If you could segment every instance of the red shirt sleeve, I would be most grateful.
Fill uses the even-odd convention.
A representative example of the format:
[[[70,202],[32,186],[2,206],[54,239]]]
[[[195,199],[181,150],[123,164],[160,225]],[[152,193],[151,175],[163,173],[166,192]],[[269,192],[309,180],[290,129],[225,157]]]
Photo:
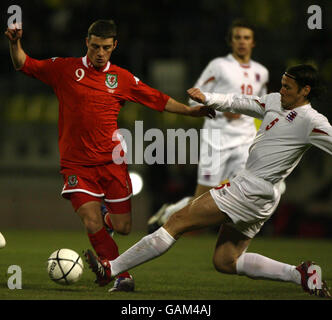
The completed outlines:
[[[128,73],[128,77],[129,87],[127,100],[134,102],[139,103],[157,111],[164,111],[166,105],[170,97],[162,92],[147,85],[140,80],[129,72]]]
[[[30,57],[26,54],[26,59],[24,64],[20,71],[21,71],[27,75],[35,78],[40,80],[48,85],[54,87],[58,79],[59,61],[60,63],[61,58],[54,58],[42,60],[38,60]]]

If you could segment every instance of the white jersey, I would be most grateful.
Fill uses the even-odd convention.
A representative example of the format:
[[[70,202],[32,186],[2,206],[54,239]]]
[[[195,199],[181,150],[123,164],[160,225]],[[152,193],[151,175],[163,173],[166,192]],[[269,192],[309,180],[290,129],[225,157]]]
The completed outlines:
[[[260,97],[232,94],[222,94],[204,93],[206,97],[206,105],[213,105],[217,110],[230,111],[237,113],[241,113],[264,120],[249,151],[249,156],[246,165],[246,170],[258,177],[275,184],[285,179],[293,170],[299,162],[306,151],[313,145],[331,154],[332,154],[332,129],[331,125],[326,117],[319,113],[308,104],[290,110],[284,109],[281,105],[281,97],[279,93],[268,94]]]
[[[246,65],[240,64],[231,53],[226,56],[213,59],[204,70],[194,86],[205,92],[226,93],[234,93],[260,96],[266,93],[266,85],[269,77],[268,70],[260,64],[252,60]],[[203,139],[216,150],[222,150],[236,147],[240,145],[253,142],[256,132],[254,121],[251,117],[243,115],[238,119],[229,121],[221,112],[217,112],[216,118],[212,119],[205,119],[203,129],[220,129],[220,135],[216,136],[204,136]],[[189,104],[193,106],[198,104],[192,100],[189,100]]]

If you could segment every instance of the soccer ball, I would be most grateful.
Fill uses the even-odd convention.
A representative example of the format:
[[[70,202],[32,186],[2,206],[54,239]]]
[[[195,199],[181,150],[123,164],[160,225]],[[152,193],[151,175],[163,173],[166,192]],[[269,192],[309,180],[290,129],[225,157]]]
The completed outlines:
[[[57,250],[51,254],[47,261],[47,269],[50,279],[59,284],[65,285],[69,285],[74,283],[79,280],[83,273],[84,266],[81,258],[79,254],[72,250],[63,248]]]

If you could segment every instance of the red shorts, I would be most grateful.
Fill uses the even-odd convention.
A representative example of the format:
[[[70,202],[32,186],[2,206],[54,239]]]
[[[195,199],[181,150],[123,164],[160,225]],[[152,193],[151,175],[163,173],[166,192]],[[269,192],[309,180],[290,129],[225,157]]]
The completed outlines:
[[[89,201],[100,201],[103,199],[109,211],[113,214],[127,213],[131,211],[131,206],[132,186],[126,163],[120,164],[121,165],[110,163],[105,165],[91,166],[80,166],[62,167],[60,171],[64,179],[64,186],[61,194],[65,199],[70,199],[75,210],[76,210],[83,204]]]

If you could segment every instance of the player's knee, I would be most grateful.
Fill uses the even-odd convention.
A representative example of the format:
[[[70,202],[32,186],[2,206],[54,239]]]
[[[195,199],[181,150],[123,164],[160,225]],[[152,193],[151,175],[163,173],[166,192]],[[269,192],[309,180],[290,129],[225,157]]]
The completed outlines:
[[[99,210],[100,206],[99,202],[93,201],[95,202],[89,202],[85,203],[82,205],[77,209],[77,213],[81,219],[88,233],[94,233],[100,230],[103,226],[103,221]]]
[[[131,228],[132,228],[131,222],[127,221],[119,221],[121,222],[113,223],[114,232],[115,231],[122,235],[127,235],[131,232]]]
[[[86,228],[89,233],[94,233],[100,230],[103,226],[103,225],[99,219],[87,218],[83,219],[83,221]]]
[[[213,259],[213,264],[216,270],[221,273],[230,274],[235,274],[236,272],[236,259],[231,257],[220,257],[214,256]]]

